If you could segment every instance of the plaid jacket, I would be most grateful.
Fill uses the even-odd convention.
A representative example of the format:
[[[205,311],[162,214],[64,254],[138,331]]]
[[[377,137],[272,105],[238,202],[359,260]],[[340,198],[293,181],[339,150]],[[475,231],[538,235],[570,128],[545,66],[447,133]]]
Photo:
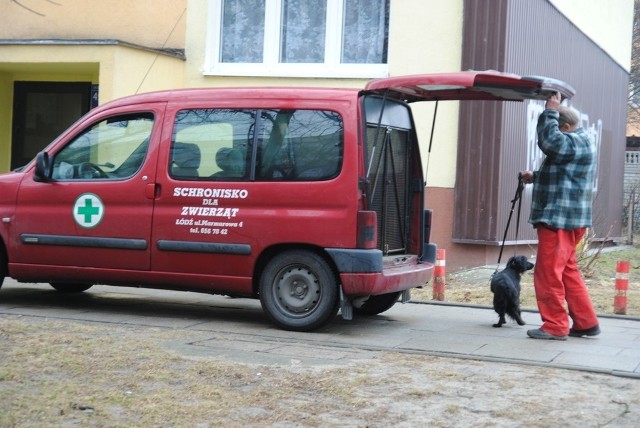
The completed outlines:
[[[592,227],[592,197],[596,166],[596,146],[582,127],[565,134],[559,130],[559,113],[554,110],[545,110],[539,117],[537,126],[538,146],[546,156],[545,160],[539,170],[534,172],[532,204],[529,222],[533,224],[542,223],[558,228],[568,230],[584,227]]]

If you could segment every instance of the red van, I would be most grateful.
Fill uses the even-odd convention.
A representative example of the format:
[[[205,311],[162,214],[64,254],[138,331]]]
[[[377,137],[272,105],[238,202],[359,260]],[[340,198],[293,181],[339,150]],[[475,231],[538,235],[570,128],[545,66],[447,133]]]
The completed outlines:
[[[464,72],[389,78],[371,81],[364,90],[313,88],[219,88],[174,90],[132,96],[110,102],[89,112],[55,140],[30,163],[16,171],[0,175],[0,283],[7,275],[21,282],[47,282],[60,292],[82,292],[97,284],[193,291],[259,299],[265,312],[281,328],[303,331],[313,330],[329,322],[340,309],[343,317],[378,314],[409,298],[409,289],[427,284],[432,278],[436,248],[429,240],[430,213],[424,209],[425,184],[414,120],[408,102],[443,100],[504,100],[543,99],[556,90],[569,97],[574,91],[561,81],[537,77],[525,77],[495,72]]]

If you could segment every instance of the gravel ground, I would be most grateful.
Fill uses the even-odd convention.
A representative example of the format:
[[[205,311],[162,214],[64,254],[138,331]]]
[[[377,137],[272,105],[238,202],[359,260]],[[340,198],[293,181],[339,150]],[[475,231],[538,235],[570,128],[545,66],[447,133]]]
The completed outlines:
[[[640,380],[568,370],[398,353],[372,352],[371,357],[355,359],[347,365],[309,366],[298,360],[287,364],[238,364],[220,357],[187,355],[168,345],[181,340],[184,333],[181,329],[167,329],[31,317],[5,316],[0,321],[0,427],[312,427],[468,427],[550,427],[640,427]]]
[[[366,358],[355,358],[347,364],[318,366],[296,361],[285,364],[238,363],[216,355],[190,355],[171,345],[183,341],[184,331],[179,328],[172,329],[8,315],[0,319],[0,427],[387,427],[550,427],[640,427],[640,380],[571,370],[390,352],[371,351]],[[487,279],[494,270],[481,268],[450,276],[447,281],[446,301],[489,305],[492,299]],[[602,274],[587,278],[594,302],[600,313],[611,313],[613,275],[610,266]],[[640,316],[640,276],[634,262],[629,293],[630,315]],[[530,275],[523,277],[523,307],[535,308]],[[432,289],[427,287],[412,293],[413,300],[432,300]]]

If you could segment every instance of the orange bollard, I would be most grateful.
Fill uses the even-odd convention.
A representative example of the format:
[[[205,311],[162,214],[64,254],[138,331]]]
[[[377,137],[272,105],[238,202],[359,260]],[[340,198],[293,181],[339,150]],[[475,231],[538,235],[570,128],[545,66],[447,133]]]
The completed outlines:
[[[627,308],[627,294],[629,279],[629,275],[630,261],[618,261],[616,269],[615,289],[614,302],[614,313],[616,314],[625,315]]]
[[[436,259],[434,271],[433,288],[433,300],[444,301],[445,299],[445,268],[446,264],[445,257],[446,254],[445,249],[437,249],[436,255]]]

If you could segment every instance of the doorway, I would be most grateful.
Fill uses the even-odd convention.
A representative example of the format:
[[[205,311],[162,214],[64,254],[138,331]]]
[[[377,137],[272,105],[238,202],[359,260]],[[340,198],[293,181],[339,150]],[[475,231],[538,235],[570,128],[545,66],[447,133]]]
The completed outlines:
[[[68,127],[90,109],[91,93],[91,82],[14,82],[14,95],[11,155],[11,170],[15,169],[25,165],[40,151]]]

